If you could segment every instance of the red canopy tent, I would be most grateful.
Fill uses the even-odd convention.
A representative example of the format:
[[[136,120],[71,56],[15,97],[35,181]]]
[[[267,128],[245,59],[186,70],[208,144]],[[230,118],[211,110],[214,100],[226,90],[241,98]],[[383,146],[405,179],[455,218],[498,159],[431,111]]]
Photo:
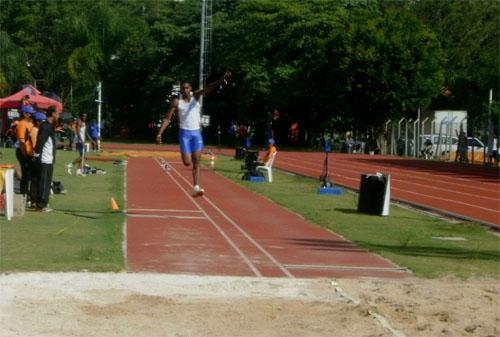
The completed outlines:
[[[63,106],[64,105],[60,102],[44,96],[37,89],[30,85],[29,85],[20,91],[10,96],[0,99],[0,109],[9,108],[20,108],[21,104],[21,100],[24,96],[29,95],[29,102],[32,104],[36,104],[41,109],[47,110],[51,106],[55,106],[57,111],[62,112]]]
[[[27,95],[29,96],[29,103],[37,105],[39,109],[47,109],[51,106],[55,106],[57,111],[62,112],[63,108],[63,104],[58,101],[42,95],[40,94],[42,93],[32,86],[29,85],[20,91],[10,96],[4,98],[0,98],[0,133],[4,133],[5,129],[9,126],[6,125],[7,119],[7,109],[20,109],[21,105],[21,99]]]

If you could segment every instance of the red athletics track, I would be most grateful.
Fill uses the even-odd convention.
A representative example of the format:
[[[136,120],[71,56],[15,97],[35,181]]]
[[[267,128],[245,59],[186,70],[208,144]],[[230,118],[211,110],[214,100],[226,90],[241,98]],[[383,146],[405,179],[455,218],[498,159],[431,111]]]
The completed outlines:
[[[335,183],[352,188],[359,189],[360,174],[371,174],[378,172],[391,175],[391,198],[427,208],[438,210],[461,217],[500,227],[500,178],[498,169],[494,168],[459,165],[448,163],[410,159],[388,156],[351,155],[334,153],[330,155],[329,166],[329,172]],[[285,170],[313,177],[319,177],[323,168],[324,153],[312,153],[280,152],[276,158],[275,166]]]
[[[500,172],[498,168],[464,165],[443,162],[419,160],[392,156],[375,156],[332,153],[330,157],[329,170],[334,183],[358,190],[360,174],[380,172],[391,174],[391,195],[392,199],[457,216],[463,218],[500,227]],[[276,158],[275,166],[281,169],[315,178],[321,174],[324,157],[324,153],[314,152],[290,152],[280,151]],[[177,150],[177,146],[151,145],[134,145],[108,144],[104,147],[109,149],[124,148],[134,150]],[[228,155],[234,155],[234,150],[228,149],[223,149],[215,152]]]
[[[386,260],[357,247],[352,243],[332,233],[313,225],[297,215],[278,206],[266,199],[245,189],[210,170],[202,169],[202,182],[207,194],[200,198],[193,198],[188,194],[191,190],[191,170],[185,167],[178,161],[168,163],[167,168],[163,159],[145,158],[130,158],[127,167],[127,261],[129,270],[204,275],[224,275],[270,277],[354,277],[358,276],[405,277],[409,273]]]

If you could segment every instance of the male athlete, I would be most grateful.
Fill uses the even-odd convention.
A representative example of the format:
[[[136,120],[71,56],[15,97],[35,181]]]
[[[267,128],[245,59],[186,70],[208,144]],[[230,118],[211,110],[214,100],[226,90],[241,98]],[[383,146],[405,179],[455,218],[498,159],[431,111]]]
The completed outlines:
[[[200,112],[201,106],[199,102],[200,97],[216,88],[230,76],[230,72],[226,71],[224,75],[218,80],[206,86],[205,88],[192,92],[192,87],[190,83],[183,83],[181,90],[181,96],[178,98],[174,98],[165,117],[155,140],[160,144],[162,139],[162,134],[171,122],[172,115],[177,112],[179,127],[179,140],[182,160],[185,166],[189,166],[192,164],[193,183],[194,187],[192,193],[192,197],[198,197],[204,195],[204,190],[198,185],[199,175],[199,169],[201,154],[203,147],[203,141],[201,131],[201,119]]]

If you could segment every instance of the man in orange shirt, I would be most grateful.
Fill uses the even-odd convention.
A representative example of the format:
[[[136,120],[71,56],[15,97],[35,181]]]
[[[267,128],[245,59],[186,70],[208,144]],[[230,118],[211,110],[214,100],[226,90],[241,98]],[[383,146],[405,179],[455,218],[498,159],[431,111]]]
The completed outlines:
[[[277,152],[277,148],[276,148],[274,139],[273,138],[269,138],[268,141],[268,148],[266,154],[261,158],[257,164],[259,166],[263,166],[267,164],[267,163],[271,158],[273,154]]]
[[[25,105],[21,107],[21,111],[23,114],[23,118],[19,122],[16,128],[17,146],[16,155],[21,167],[21,175],[20,194],[27,195],[29,191],[30,175],[31,177],[30,167],[31,156],[33,153],[33,148],[30,141],[29,143],[30,133],[33,126],[31,115],[35,113],[33,109],[30,105]]]
[[[39,165],[31,152],[31,161],[30,159],[31,170],[30,168],[31,178],[29,192],[30,200],[31,204],[31,208],[36,208],[36,203],[37,195],[40,173],[40,169]],[[33,116],[34,121],[34,125],[30,133],[30,142],[33,149],[36,147],[37,140],[39,128],[42,123],[46,120],[46,115],[40,112],[36,112]]]

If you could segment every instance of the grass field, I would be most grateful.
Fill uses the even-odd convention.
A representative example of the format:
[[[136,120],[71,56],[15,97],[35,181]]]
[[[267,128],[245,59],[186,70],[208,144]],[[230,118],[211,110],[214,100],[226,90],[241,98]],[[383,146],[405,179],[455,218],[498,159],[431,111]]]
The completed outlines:
[[[15,217],[10,221],[6,221],[5,217],[0,216],[0,271],[75,271],[79,270],[98,271],[116,271],[124,269],[124,262],[122,250],[124,214],[120,212],[112,212],[110,208],[110,198],[114,197],[119,205],[123,206],[123,166],[118,166],[108,162],[88,162],[92,166],[104,169],[108,174],[82,177],[67,174],[63,166],[77,157],[77,152],[57,151],[54,180],[62,182],[67,191],[67,195],[55,195],[51,197],[50,206],[55,211],[48,213],[40,213],[27,210],[24,217]],[[1,163],[12,163],[19,165],[12,149],[2,149]]]
[[[228,157],[218,156],[216,163],[216,170],[230,179],[292,211],[301,215],[315,224],[339,234],[365,248],[410,269],[416,276],[435,277],[451,274],[461,277],[480,276],[491,276],[500,278],[500,239],[478,224],[463,222],[456,223],[435,217],[422,212],[392,205],[390,211],[390,216],[386,217],[367,215],[357,213],[357,194],[344,190],[343,196],[317,195],[318,180],[274,170],[272,184],[242,181],[240,169],[242,162]],[[443,241],[432,237],[459,237],[467,239],[464,241]]]
[[[489,276],[500,278],[500,238],[490,233],[482,226],[467,222],[452,222],[423,213],[392,205],[389,217],[372,216],[356,213],[357,195],[346,190],[342,196],[317,195],[316,190],[319,184],[316,180],[275,170],[275,180],[272,184],[264,183],[252,183],[241,180],[241,162],[228,157],[219,156],[216,161],[216,170],[230,179],[292,211],[301,215],[313,223],[337,233],[354,242],[411,270],[416,276],[435,277],[452,274],[460,277]],[[114,197],[119,205],[123,207],[123,166],[116,166],[109,162],[89,162],[93,166],[105,169],[108,174],[83,177],[65,174],[64,164],[77,157],[75,152],[58,151],[54,180],[61,180],[68,192],[66,195],[54,195],[49,206],[55,210],[50,213],[39,213],[28,211],[24,217],[7,222],[4,217],[0,217],[0,271],[26,271],[31,270],[54,271],[84,270],[95,271],[115,271],[124,269],[122,246],[123,236],[122,230],[125,219],[122,212],[115,213],[110,210],[110,198]],[[1,163],[17,163],[13,150],[3,148]],[[462,237],[466,241],[441,241],[432,237]]]

